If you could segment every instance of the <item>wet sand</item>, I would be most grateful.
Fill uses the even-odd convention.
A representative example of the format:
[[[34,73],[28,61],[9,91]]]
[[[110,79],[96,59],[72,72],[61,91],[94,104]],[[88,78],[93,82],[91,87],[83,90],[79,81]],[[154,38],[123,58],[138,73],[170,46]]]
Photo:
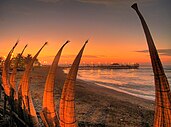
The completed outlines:
[[[152,126],[153,122],[154,106],[154,102],[149,100],[147,100],[130,95],[105,88],[103,87],[97,86],[96,84],[89,82],[81,80],[77,80],[76,85],[76,108],[77,120],[80,127],[145,127]],[[46,78],[49,68],[50,67],[35,67],[31,74],[31,86],[30,84],[32,98],[37,112],[40,112],[42,107],[41,108],[42,104],[43,92]],[[66,75],[60,67],[57,72],[57,74],[55,82],[55,95],[56,107],[58,113],[59,102],[60,96],[61,96],[62,88]],[[20,72],[20,74],[17,79],[19,81],[22,72]]]

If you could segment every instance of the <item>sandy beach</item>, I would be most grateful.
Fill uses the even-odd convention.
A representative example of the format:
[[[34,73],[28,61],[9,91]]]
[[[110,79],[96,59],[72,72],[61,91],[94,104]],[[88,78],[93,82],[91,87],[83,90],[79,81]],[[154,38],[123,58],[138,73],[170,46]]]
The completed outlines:
[[[76,99],[75,98],[76,104],[76,110],[78,125],[81,127],[146,127],[151,126],[153,125],[154,103],[153,101],[147,100],[130,95],[98,86],[96,84],[78,79],[76,83],[76,95],[75,93]],[[40,112],[41,110],[44,86],[49,67],[48,66],[44,66],[42,67],[36,67],[33,69],[30,77],[31,81],[30,87],[31,89],[31,93],[35,107],[37,112]],[[56,107],[58,113],[59,102],[62,90],[62,88],[66,75],[61,68],[58,68],[56,79],[55,88],[55,93]],[[18,82],[22,74],[22,72],[21,71],[17,78]]]

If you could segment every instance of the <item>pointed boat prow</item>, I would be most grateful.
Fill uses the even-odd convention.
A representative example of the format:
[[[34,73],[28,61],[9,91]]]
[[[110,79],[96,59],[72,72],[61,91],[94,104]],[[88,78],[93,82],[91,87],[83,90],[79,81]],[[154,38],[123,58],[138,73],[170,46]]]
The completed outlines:
[[[89,39],[84,43],[87,44],[89,40]]]
[[[137,11],[138,9],[137,3],[134,3],[131,7],[135,10]]]
[[[62,48],[71,41],[67,40],[65,43],[66,44],[62,44],[64,45],[60,48]]]
[[[13,47],[12,49],[14,50],[17,45],[18,45],[19,41],[18,39],[17,41]]]

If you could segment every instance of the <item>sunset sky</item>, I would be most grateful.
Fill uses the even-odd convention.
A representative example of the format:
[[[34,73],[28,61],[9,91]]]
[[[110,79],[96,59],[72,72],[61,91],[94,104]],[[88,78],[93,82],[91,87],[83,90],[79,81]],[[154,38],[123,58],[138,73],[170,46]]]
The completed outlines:
[[[29,44],[24,55],[29,54],[27,53],[34,55],[45,42],[48,41],[48,45],[43,49],[38,58],[41,62],[45,61],[49,64],[51,63],[58,50],[66,40],[72,41],[68,44],[67,44],[63,51],[60,63],[71,63],[78,52],[86,40],[89,39],[89,43],[87,45],[83,56],[82,63],[109,63],[113,62],[126,63],[149,63],[149,54],[148,54],[146,41],[139,18],[135,12],[130,6],[135,2],[137,2],[140,10],[146,20],[154,39],[156,46],[159,50],[161,60],[166,64],[171,64],[171,5],[171,0],[0,0],[0,56],[6,56],[18,38],[20,41],[15,51],[15,54],[20,53],[25,44]]]

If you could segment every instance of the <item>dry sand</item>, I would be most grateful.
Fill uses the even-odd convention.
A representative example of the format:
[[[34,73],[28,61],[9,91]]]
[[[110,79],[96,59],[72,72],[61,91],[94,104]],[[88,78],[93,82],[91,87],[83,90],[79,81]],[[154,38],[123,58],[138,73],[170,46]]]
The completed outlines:
[[[76,112],[78,123],[80,127],[145,127],[152,126],[153,122],[154,106],[154,102],[126,94],[98,86],[90,82],[85,81],[81,80],[77,80],[76,85]],[[31,74],[31,86],[30,84],[32,98],[37,112],[41,111],[43,92],[46,78],[49,68],[50,67],[35,67]],[[62,90],[62,88],[66,75],[60,67],[57,72],[55,87],[55,93],[56,107],[58,113],[59,101]],[[19,81],[21,74],[18,77],[18,81]]]

